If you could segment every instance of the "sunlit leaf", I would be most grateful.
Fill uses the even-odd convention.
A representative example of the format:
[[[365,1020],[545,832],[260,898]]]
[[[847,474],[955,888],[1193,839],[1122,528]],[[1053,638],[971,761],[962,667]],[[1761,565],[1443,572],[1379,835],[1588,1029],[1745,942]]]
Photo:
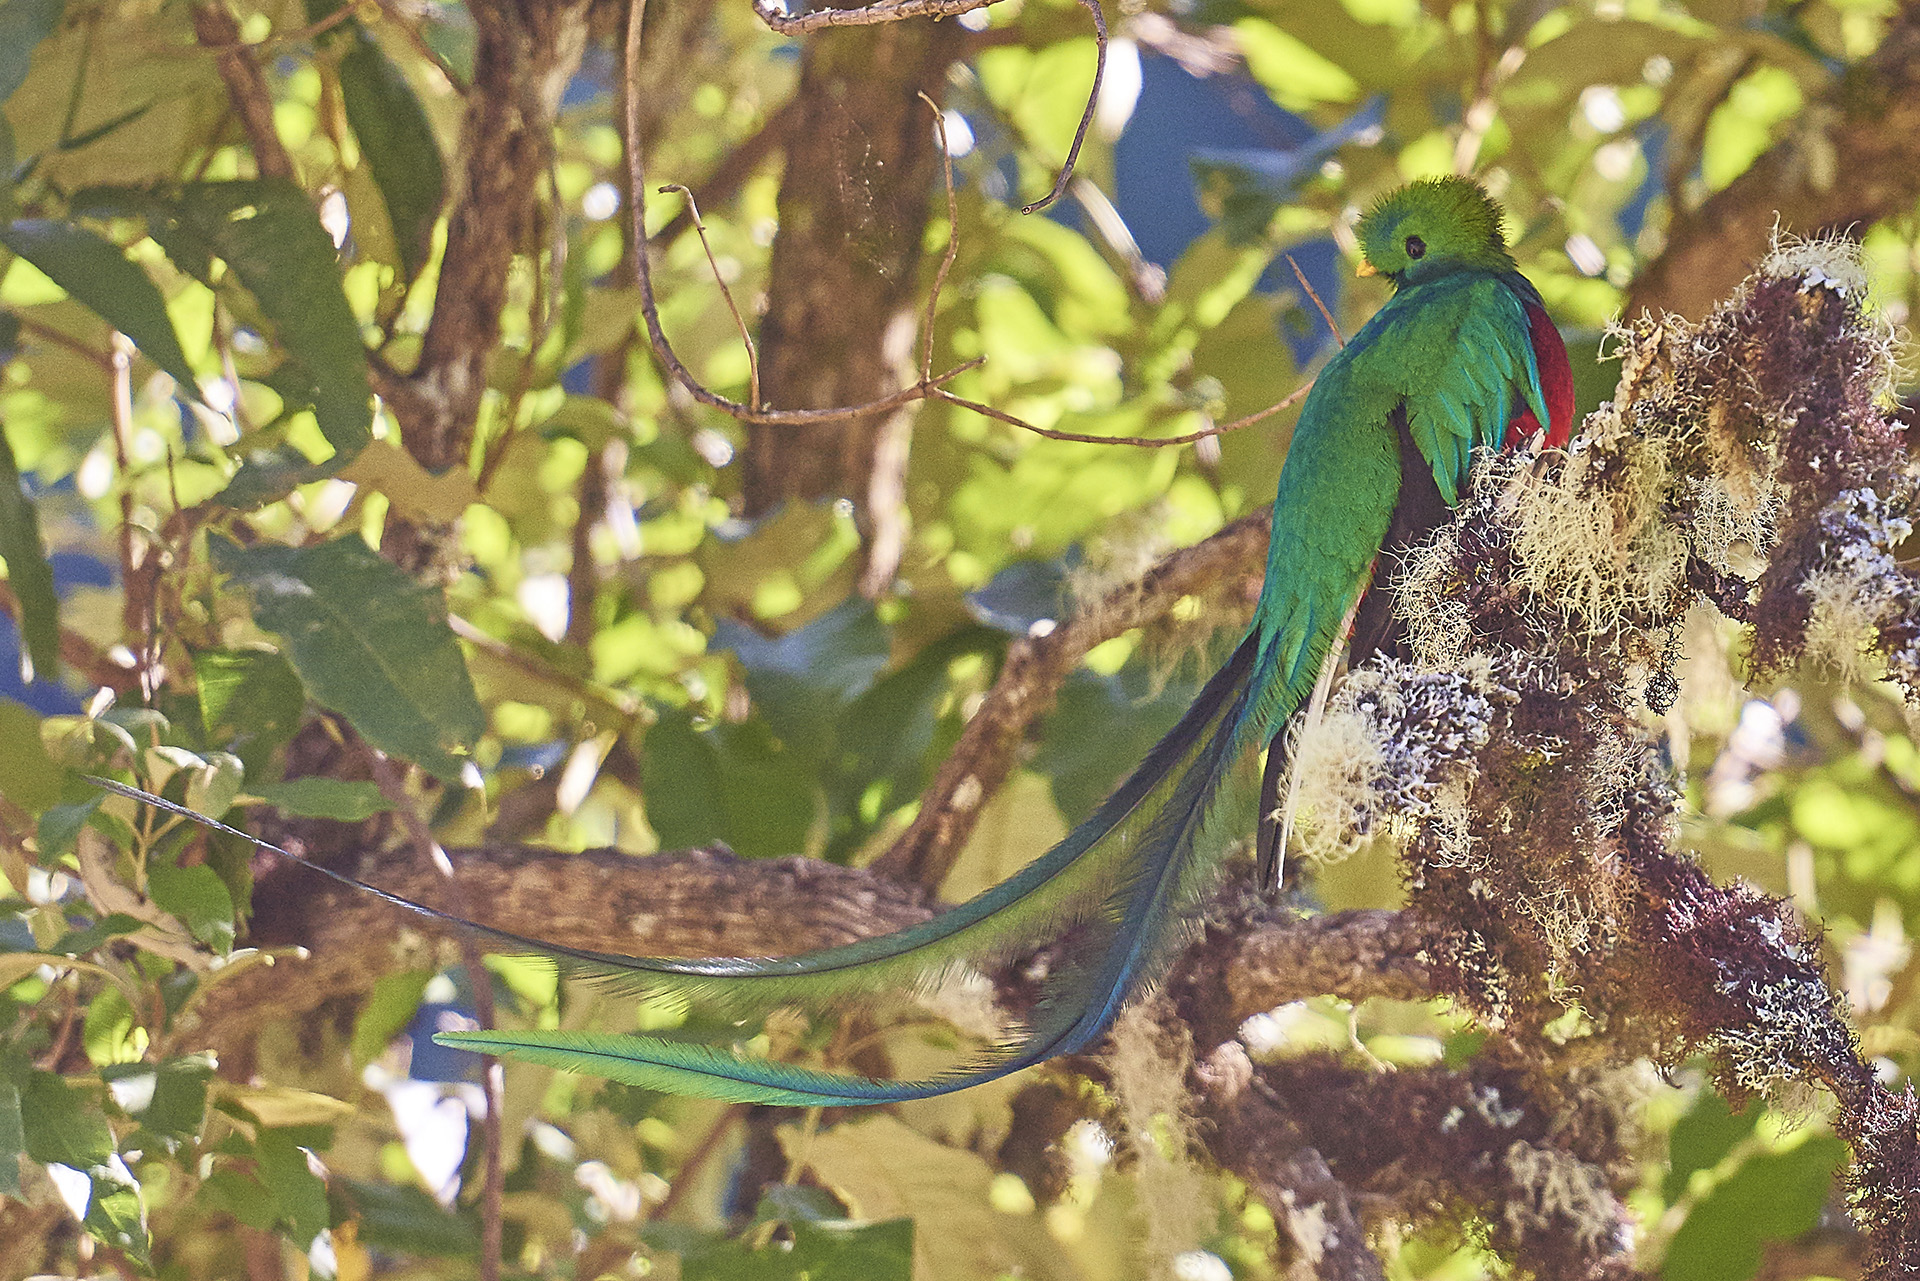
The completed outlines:
[[[163,297],[147,275],[114,244],[84,227],[45,219],[20,219],[0,228],[0,243],[31,263],[135,344],[138,349],[173,378],[181,395],[199,397],[196,377],[184,354]]]
[[[250,592],[259,625],[284,637],[291,660],[314,700],[345,716],[373,746],[413,762],[451,783],[460,780],[467,753],[486,726],[440,593],[414,582],[352,535],[301,548],[262,546],[244,549],[225,539],[210,540],[215,565]]]

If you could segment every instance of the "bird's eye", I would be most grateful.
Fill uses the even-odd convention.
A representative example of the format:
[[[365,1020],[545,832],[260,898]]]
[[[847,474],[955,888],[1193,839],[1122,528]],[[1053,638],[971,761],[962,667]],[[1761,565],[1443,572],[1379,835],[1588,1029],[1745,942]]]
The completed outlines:
[[[1427,247],[1420,236],[1407,236],[1405,243],[1405,250],[1409,258],[1415,260],[1421,259],[1426,252]]]

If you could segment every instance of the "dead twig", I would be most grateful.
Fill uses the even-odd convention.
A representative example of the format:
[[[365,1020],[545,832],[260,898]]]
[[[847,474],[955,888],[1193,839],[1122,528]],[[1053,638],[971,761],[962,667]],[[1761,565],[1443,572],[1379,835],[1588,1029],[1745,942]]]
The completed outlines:
[[[734,321],[747,355],[749,371],[749,405],[757,411],[761,404],[758,359],[752,335],[727,285],[713,250],[693,192],[684,184],[667,184],[659,188],[660,193],[678,193],[686,201],[689,215],[726,306]]]
[[[1311,380],[1272,405],[1233,421],[1177,436],[1158,438],[1130,436],[1110,436],[1069,432],[1040,427],[1007,413],[935,387],[929,392],[930,398],[940,400],[1007,423],[1048,439],[1082,443],[1121,445],[1146,448],[1157,448],[1187,444],[1236,431],[1255,424],[1301,401],[1312,388]]]
[[[481,1200],[481,1246],[477,1272],[482,1281],[499,1281],[503,1236],[504,1166],[502,1160],[502,1115],[504,1108],[504,1074],[497,1056],[481,1055],[484,1104],[482,1119],[483,1169]],[[421,862],[438,870],[448,885],[457,909],[465,913],[464,895],[450,862],[406,790],[403,768],[371,746],[366,750],[371,773],[383,797],[393,806]],[[489,972],[485,969],[479,944],[471,931],[459,931],[457,941],[473,997],[476,1019],[482,1029],[493,1029],[497,1022]]]
[[[1341,347],[1346,346],[1346,340],[1330,311],[1291,254],[1285,254],[1285,260],[1294,273],[1299,284],[1316,307]]]
[[[764,0],[750,0],[753,11],[770,29],[782,35],[796,36],[831,27],[876,25],[919,17],[942,18],[955,17],[987,7],[996,0],[903,0],[856,8],[832,8],[812,10],[798,16],[782,13]]]
[[[1079,0],[1092,16],[1096,31],[1096,66],[1086,105],[1077,127],[1064,164],[1051,191],[1040,200],[1022,207],[1022,214],[1032,214],[1044,209],[1059,199],[1066,190],[1072,178],[1080,151],[1097,109],[1099,96],[1104,77],[1108,45],[1108,33],[1105,19],[1098,0]]]

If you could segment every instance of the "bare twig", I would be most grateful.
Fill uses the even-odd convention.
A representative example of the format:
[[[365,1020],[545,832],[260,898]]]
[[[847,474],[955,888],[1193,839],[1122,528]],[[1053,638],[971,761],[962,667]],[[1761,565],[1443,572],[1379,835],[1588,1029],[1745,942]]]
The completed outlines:
[[[502,1160],[502,1126],[504,1075],[497,1056],[481,1055],[484,1108],[482,1119],[483,1171],[481,1202],[481,1244],[478,1272],[481,1281],[499,1281],[503,1236],[504,1166]],[[425,865],[437,869],[447,882],[461,911],[465,912],[462,889],[454,877],[452,866],[406,789],[402,768],[376,749],[367,748],[369,768],[384,798],[392,805],[407,832],[417,858]],[[497,1026],[490,975],[484,966],[481,949],[474,935],[462,930],[457,939],[473,998],[476,1018],[483,1030]]]
[[[1078,0],[1092,16],[1096,31],[1096,66],[1086,105],[1077,127],[1064,164],[1051,191],[1040,200],[1022,207],[1022,214],[1032,214],[1044,209],[1059,199],[1066,190],[1072,178],[1080,151],[1097,109],[1105,69],[1108,45],[1108,31],[1099,0]]]
[[[789,16],[779,11],[765,0],[751,0],[753,11],[771,30],[784,35],[800,35],[830,27],[875,25],[919,17],[943,18],[958,16],[987,7],[996,0],[903,0],[850,9],[832,8],[811,10],[803,14]]]
[[[469,87],[455,74],[454,69],[434,50],[418,29],[418,25],[407,16],[393,0],[375,0],[385,20],[397,29],[416,54],[437,69],[448,85],[455,93],[464,95]]]
[[[256,42],[238,41],[222,44],[216,44],[201,40],[201,47],[208,52],[219,54],[265,52],[291,44],[302,42],[322,34],[355,17],[355,6],[349,3],[320,20],[295,31],[270,35],[266,39]]]
[[[749,406],[758,411],[761,404],[758,359],[752,335],[727,285],[713,250],[693,192],[687,186],[680,184],[667,184],[658,189],[663,193],[678,193],[686,200],[689,215],[726,306],[734,321],[747,355],[749,371]]]
[[[958,242],[958,215],[952,158],[943,110],[924,91],[917,95],[932,111],[942,157],[944,189],[948,220],[947,244],[929,295],[922,337],[922,359],[921,376],[923,383],[931,380],[937,304],[943,287],[957,256]]]
[[[733,1104],[723,1111],[682,1161],[665,1196],[649,1215],[652,1220],[661,1220],[670,1216],[687,1194],[700,1171],[715,1153],[729,1130],[748,1114],[748,1104]]]
[[[99,367],[102,371],[111,372],[114,368],[114,358],[110,353],[102,352],[52,326],[15,313],[18,325],[21,331],[43,339],[77,354]]]
[[[272,96],[261,70],[248,48],[240,47],[238,22],[218,0],[195,5],[192,16],[198,44],[215,53],[218,71],[249,141],[258,173],[263,177],[289,179],[295,174],[292,161],[276,131]]]
[[[1167,556],[1137,582],[1127,584],[1045,634],[1020,638],[1011,645],[1000,673],[922,797],[920,808],[911,825],[874,865],[874,869],[925,888],[939,886],[976,825],[987,799],[1004,783],[1030,724],[1049,708],[1061,684],[1092,647],[1169,611],[1175,603],[1240,574],[1255,582],[1266,546],[1269,516],[1265,511],[1236,521],[1203,542]]]
[[[571,694],[608,715],[624,728],[631,728],[643,714],[642,704],[630,697],[552,667],[490,635],[459,615],[449,615],[448,624],[456,636],[492,657],[515,667],[536,679]]]
[[[1299,284],[1314,304],[1338,342],[1343,348],[1347,342],[1329,309],[1309,281],[1291,253],[1284,255],[1285,260],[1294,273]]]
[[[1299,402],[1312,389],[1309,381],[1274,404],[1228,423],[1173,437],[1154,438],[1130,436],[1110,436],[1068,432],[1039,427],[1010,414],[937,388],[932,388],[928,396],[1007,423],[1048,439],[1082,443],[1122,445],[1146,448],[1157,448],[1187,444],[1236,431],[1255,424]]]

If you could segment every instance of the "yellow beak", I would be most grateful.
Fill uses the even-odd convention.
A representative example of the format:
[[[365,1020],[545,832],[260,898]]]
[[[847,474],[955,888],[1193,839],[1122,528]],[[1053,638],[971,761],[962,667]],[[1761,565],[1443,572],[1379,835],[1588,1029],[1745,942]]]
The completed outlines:
[[[1378,274],[1377,270],[1370,262],[1363,259],[1356,269],[1356,276],[1362,278],[1373,276]]]

